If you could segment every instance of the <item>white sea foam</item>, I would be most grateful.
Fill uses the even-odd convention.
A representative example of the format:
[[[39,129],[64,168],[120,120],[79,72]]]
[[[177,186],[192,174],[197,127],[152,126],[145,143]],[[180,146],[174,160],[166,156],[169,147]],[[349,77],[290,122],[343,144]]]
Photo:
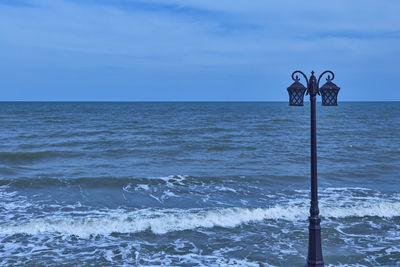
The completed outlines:
[[[192,230],[198,228],[208,228],[219,227],[232,228],[244,224],[263,221],[264,220],[281,220],[292,221],[305,220],[308,215],[308,211],[307,207],[301,206],[274,206],[276,207],[256,208],[222,208],[210,210],[198,209],[187,210],[173,209],[152,210],[148,209],[129,212],[122,210],[109,211],[95,215],[76,217],[68,217],[67,215],[33,219],[26,223],[20,223],[17,225],[4,225],[0,226],[0,234],[9,234],[24,233],[28,234],[53,233],[57,233],[87,237],[91,235],[108,235],[112,233],[134,233],[146,231],[150,231],[156,234],[163,234],[174,231]],[[390,217],[395,217],[400,216],[400,202],[381,202],[379,203],[366,203],[363,205],[348,207],[321,207],[323,217],[328,218],[363,217],[367,216]]]
[[[215,186],[215,190],[216,188],[218,191],[229,192],[236,193],[238,192],[234,189],[229,187],[223,186]]]
[[[136,191],[142,190],[147,191],[149,190],[149,186],[146,184],[138,184],[135,188]]]
[[[388,202],[380,202],[382,203],[369,204],[354,206],[336,208],[334,207],[326,207],[322,206],[320,210],[323,210],[323,216],[326,217],[336,218],[355,217],[359,217],[374,216],[386,218],[396,217],[400,216],[400,202],[396,202],[392,203]]]
[[[183,185],[184,185],[184,181],[186,180],[188,176],[186,175],[169,175],[171,176],[164,177],[160,177],[156,178],[164,181],[165,183],[166,181],[167,186],[172,187],[174,187],[174,184]]]

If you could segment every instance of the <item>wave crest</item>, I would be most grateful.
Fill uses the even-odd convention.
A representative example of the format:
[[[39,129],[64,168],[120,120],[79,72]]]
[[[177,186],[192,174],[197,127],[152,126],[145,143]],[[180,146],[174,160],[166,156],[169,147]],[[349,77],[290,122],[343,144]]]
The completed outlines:
[[[151,231],[155,234],[164,234],[170,232],[177,231],[192,230],[198,228],[210,228],[217,227],[232,228],[244,224],[259,222],[265,220],[279,220],[294,221],[305,220],[308,216],[308,210],[306,207],[294,206],[289,207],[279,206],[274,207],[258,208],[222,208],[210,210],[202,210],[198,209],[188,210],[171,209],[155,210],[146,209],[129,212],[122,210],[117,210],[100,213],[94,216],[79,217],[55,216],[45,218],[33,219],[25,224],[13,225],[4,225],[0,227],[0,234],[16,234],[21,233],[33,235],[43,233],[58,233],[83,237],[88,237],[92,235],[109,235],[113,233],[135,233],[147,231]],[[346,207],[321,207],[323,217],[334,219],[350,217],[363,217],[367,216],[390,217],[396,217],[400,216],[400,202],[383,202],[379,203],[372,203],[360,206]]]

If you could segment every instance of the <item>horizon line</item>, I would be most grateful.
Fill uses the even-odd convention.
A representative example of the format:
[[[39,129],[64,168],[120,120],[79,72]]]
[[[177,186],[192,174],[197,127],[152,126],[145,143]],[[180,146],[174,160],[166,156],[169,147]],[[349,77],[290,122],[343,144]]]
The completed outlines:
[[[139,101],[131,100],[125,100],[127,101],[121,100],[0,100],[0,103],[288,103],[288,101],[284,101],[272,100],[268,101],[238,100],[137,100]],[[351,102],[356,103],[375,103],[384,102],[389,103],[400,102],[400,100],[344,100],[342,101],[338,101],[339,104],[344,102],[349,103]],[[304,100],[305,104],[310,101]],[[317,101],[318,104],[323,101]]]

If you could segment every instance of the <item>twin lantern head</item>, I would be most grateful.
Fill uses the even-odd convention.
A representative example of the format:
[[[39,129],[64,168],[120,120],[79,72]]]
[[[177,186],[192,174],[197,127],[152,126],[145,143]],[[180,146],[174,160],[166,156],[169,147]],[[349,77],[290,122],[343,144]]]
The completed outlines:
[[[322,106],[337,106],[337,96],[340,89],[337,85],[333,83],[331,78],[328,74],[327,82],[320,88],[319,88],[317,93],[321,95],[322,99]],[[298,81],[300,80],[297,75],[294,80],[294,83],[287,88],[289,95],[289,106],[303,106],[305,92],[309,93],[307,88],[301,83]]]

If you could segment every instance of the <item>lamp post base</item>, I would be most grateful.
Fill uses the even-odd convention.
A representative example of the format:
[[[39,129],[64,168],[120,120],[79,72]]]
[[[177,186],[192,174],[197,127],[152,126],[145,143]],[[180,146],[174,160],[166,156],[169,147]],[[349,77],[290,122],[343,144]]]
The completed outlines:
[[[313,262],[311,263],[308,259],[307,262],[305,266],[308,267],[324,267],[324,262],[322,261]]]
[[[324,263],[322,254],[321,235],[321,230],[320,223],[321,219],[317,216],[312,216],[314,217],[309,217],[309,239],[308,256],[307,260],[306,267],[323,267]]]

